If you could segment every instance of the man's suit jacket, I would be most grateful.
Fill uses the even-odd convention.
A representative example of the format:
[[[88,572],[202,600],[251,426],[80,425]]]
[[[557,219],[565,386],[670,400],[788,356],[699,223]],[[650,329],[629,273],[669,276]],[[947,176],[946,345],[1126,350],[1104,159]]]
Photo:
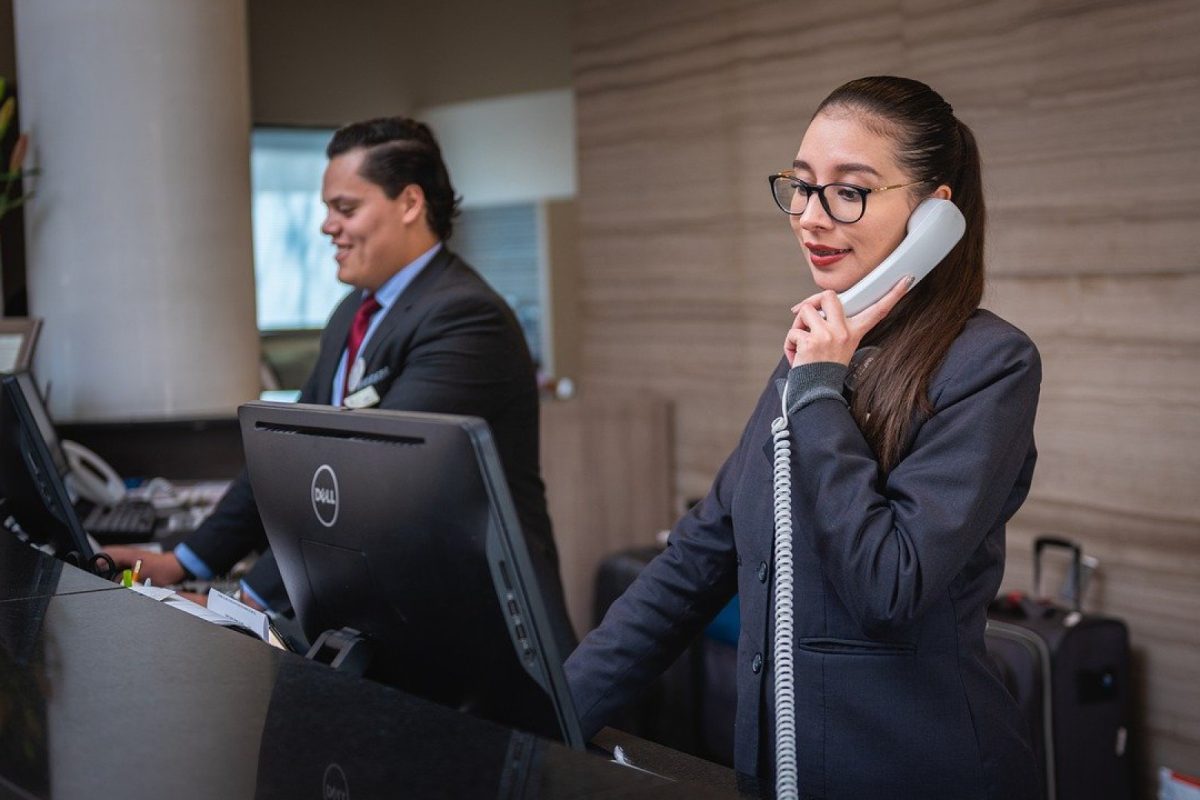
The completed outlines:
[[[846,406],[836,398],[819,399],[790,413],[794,541],[794,654],[799,780],[803,798],[1033,798],[1039,796],[1036,765],[1014,702],[990,666],[984,647],[985,610],[1001,583],[1006,522],[1026,498],[1036,457],[1033,424],[1040,384],[1040,359],[1027,336],[986,311],[972,316],[929,385],[933,413],[916,421],[906,456],[884,475]],[[668,664],[730,598],[739,592],[742,625],[738,647],[735,765],[740,772],[769,776],[773,767],[773,581],[772,422],[782,411],[776,380],[787,374],[782,362],[764,391],[736,449],[718,473],[709,495],[674,527],[666,551],[653,561],[567,661],[566,671],[585,735],[590,735]]]
[[[378,408],[479,416],[486,420],[491,428],[525,536],[547,592],[561,598],[556,555],[539,467],[539,409],[535,372],[523,334],[509,307],[470,266],[444,247],[399,296],[361,351],[366,367],[360,389],[371,384],[381,397]],[[185,542],[216,573],[224,572],[252,551],[265,549],[267,540],[247,475],[242,471],[206,522]],[[335,309],[322,335],[318,360],[300,395],[300,402],[330,404],[332,383],[362,293],[354,290]],[[286,607],[286,595],[274,561],[267,555],[246,578],[251,587],[274,606]]]

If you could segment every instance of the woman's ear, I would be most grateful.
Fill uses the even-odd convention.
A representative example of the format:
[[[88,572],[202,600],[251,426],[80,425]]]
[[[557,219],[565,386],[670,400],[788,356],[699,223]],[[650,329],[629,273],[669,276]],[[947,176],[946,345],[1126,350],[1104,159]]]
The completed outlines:
[[[945,184],[941,184],[937,188],[931,195],[931,197],[942,199],[950,200],[952,193],[951,188]]]

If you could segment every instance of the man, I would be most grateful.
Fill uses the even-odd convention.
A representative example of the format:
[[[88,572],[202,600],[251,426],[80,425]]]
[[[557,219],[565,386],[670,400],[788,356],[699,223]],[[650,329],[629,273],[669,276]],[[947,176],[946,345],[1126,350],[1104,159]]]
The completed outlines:
[[[458,204],[437,144],[427,126],[407,118],[386,118],[351,124],[337,131],[329,145],[321,195],[328,211],[321,229],[335,244],[338,279],[356,289],[334,311],[322,335],[318,362],[300,394],[300,402],[481,416],[490,424],[520,521],[549,602],[563,602],[539,462],[538,401],[534,368],[520,328],[508,305],[469,266],[445,247]],[[115,547],[108,550],[123,565],[141,557],[143,575],[161,585],[177,583],[190,576],[206,579],[228,571],[238,560],[268,544],[247,477],[243,470],[206,522],[171,553],[156,554]],[[289,607],[278,570],[268,552],[243,581],[243,600],[282,611]],[[572,636],[559,631],[560,644],[571,644]]]

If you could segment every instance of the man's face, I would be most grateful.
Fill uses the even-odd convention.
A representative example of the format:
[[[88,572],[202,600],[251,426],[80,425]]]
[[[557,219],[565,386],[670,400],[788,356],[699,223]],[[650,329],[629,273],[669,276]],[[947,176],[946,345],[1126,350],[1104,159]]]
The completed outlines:
[[[424,212],[424,195],[414,186],[406,187],[395,199],[388,198],[380,186],[361,176],[359,172],[367,151],[358,147],[329,160],[323,177],[322,198],[328,212],[320,231],[330,237],[336,247],[337,277],[342,282],[361,289],[376,290],[407,263],[414,220],[420,220]]]

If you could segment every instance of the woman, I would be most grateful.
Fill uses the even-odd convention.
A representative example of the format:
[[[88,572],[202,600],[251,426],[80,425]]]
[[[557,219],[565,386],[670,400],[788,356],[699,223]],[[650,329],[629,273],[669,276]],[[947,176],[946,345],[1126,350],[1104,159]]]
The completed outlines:
[[[982,295],[985,217],[979,155],[973,135],[935,91],[914,80],[878,76],[856,80],[837,89],[819,106],[790,171],[772,179],[776,201],[789,217],[820,292],[797,305],[783,353],[735,450],[721,469],[708,496],[675,526],[667,550],[652,562],[569,659],[565,668],[586,735],[590,735],[668,664],[735,591],[741,598],[735,768],[767,778],[775,772],[773,548],[772,423],[780,414],[784,393],[790,437],[794,623],[792,630],[798,784],[802,798],[1031,798],[1040,796],[1038,772],[1015,704],[989,666],[984,644],[985,609],[1002,582],[1005,524],[1027,496],[1036,455],[1032,434],[1040,381],[1039,353],[1022,332],[978,306]],[[907,219],[919,202],[930,197],[950,199],[966,218],[966,234],[934,270],[912,288],[903,280],[875,305],[847,320],[837,294],[853,286],[905,239]]]

